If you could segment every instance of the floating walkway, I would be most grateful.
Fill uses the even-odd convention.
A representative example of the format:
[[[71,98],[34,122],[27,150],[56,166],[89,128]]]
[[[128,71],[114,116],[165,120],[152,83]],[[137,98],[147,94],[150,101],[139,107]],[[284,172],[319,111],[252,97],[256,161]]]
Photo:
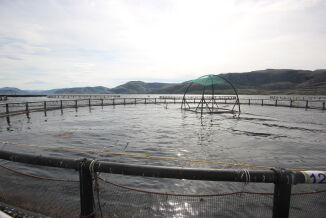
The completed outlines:
[[[99,106],[120,105],[143,104],[182,104],[182,98],[175,96],[170,97],[162,96],[155,98],[134,98],[108,97],[98,98],[99,95],[96,95],[92,98],[80,98],[85,95],[77,95],[71,99],[67,99],[43,101],[21,102],[14,102],[0,103],[0,117],[7,117],[20,114],[28,114],[32,112],[42,111],[45,113],[50,110],[62,110],[66,108],[73,108]],[[263,106],[286,107],[294,108],[313,109],[321,110],[325,111],[325,101],[315,100],[298,100],[262,99],[245,98],[247,99],[240,99],[240,105],[258,105]],[[233,105],[236,99],[229,96],[217,96],[213,99],[220,104],[231,104]],[[187,98],[187,104],[198,104],[202,99],[195,96]],[[206,100],[211,100],[211,97],[205,97]]]

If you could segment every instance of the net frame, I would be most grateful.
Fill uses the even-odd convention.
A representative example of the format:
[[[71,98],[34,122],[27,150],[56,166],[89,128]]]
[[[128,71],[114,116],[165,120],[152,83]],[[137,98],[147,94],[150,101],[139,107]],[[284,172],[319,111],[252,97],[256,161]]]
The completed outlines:
[[[212,114],[216,114],[227,113],[231,114],[235,117],[239,117],[241,112],[239,96],[235,87],[230,81],[223,77],[218,75],[210,74],[198,78],[193,80],[188,81],[189,83],[185,91],[182,99],[181,108],[182,110],[189,111],[201,114],[201,119],[204,113]],[[228,108],[222,107],[217,103],[219,103],[215,97],[215,85],[221,83],[225,83],[229,85],[233,89],[235,97],[235,101],[230,109]],[[193,107],[189,105],[193,102],[188,102],[186,96],[193,84],[198,84],[202,86],[202,92],[200,100],[198,104]],[[207,87],[211,87],[211,98],[205,98]],[[235,108],[238,107],[238,110]]]

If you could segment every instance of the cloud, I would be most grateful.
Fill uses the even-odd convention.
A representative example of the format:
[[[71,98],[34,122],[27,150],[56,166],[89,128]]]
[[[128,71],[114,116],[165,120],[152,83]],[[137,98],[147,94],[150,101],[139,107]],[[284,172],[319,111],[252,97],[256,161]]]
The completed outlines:
[[[26,89],[69,87],[74,84],[83,85],[101,85],[111,87],[133,79],[149,81],[173,81],[178,82],[209,73],[239,72],[269,68],[295,68],[310,69],[325,68],[326,57],[323,53],[326,48],[326,27],[322,21],[326,19],[326,1],[310,0],[253,0],[241,1],[223,0],[217,1],[213,0],[201,1],[182,0],[152,1],[147,0],[139,1],[128,0],[112,1],[70,0],[72,1],[38,0],[30,2],[14,0],[0,2],[0,75],[0,86],[15,86]],[[42,84],[28,84],[28,81],[46,81]]]

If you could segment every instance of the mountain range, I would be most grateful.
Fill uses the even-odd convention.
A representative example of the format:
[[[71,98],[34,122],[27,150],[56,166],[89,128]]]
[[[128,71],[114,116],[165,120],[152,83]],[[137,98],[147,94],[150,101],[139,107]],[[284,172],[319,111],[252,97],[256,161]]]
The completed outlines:
[[[218,74],[230,81],[236,88],[239,94],[326,94],[326,69],[312,71],[306,70],[278,69],[268,69],[264,70],[240,73],[232,73]],[[42,90],[21,90],[17,88],[8,87],[0,88],[0,93],[5,94],[182,94],[185,90],[189,83],[190,82],[174,83],[165,83],[153,82],[149,83],[140,81],[131,81],[113,88],[109,88],[101,86],[91,87],[64,88],[60,89]],[[231,87],[225,84],[215,84],[215,94],[226,94],[233,93]],[[201,93],[203,88],[199,85],[196,84],[191,87],[190,93]]]

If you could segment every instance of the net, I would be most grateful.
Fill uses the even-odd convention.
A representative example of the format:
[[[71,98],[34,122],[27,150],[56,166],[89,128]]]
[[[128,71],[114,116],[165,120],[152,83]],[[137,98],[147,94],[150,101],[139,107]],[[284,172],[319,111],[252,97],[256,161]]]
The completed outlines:
[[[79,217],[80,211],[79,184],[78,179],[77,181],[66,179],[45,178],[31,175],[30,172],[34,172],[34,174],[38,174],[42,172],[46,174],[47,171],[53,171],[53,169],[42,167],[40,169],[36,170],[32,168],[28,168],[22,164],[20,164],[15,166],[15,168],[20,168],[25,170],[13,171],[13,167],[7,168],[0,167],[0,202],[9,205],[14,208],[21,208],[28,211],[32,211],[37,217],[44,216],[68,218],[73,217]],[[75,177],[77,177],[77,171],[60,169],[55,169],[56,174],[66,175],[67,171],[72,174],[76,174]],[[28,174],[24,174],[24,172],[29,172]]]
[[[96,202],[97,210],[97,214],[102,213],[103,217],[265,217],[272,217],[273,194],[269,193],[237,192],[200,195],[190,194],[172,194],[149,191],[130,188],[118,185],[100,177],[98,181],[99,185],[99,197]],[[217,182],[216,185],[218,186],[223,182]],[[239,190],[241,189],[241,184],[238,184]]]
[[[216,75],[207,75],[200,77],[196,79],[189,81],[191,82],[205,86],[213,85],[221,83],[225,83],[225,80],[222,78]]]

